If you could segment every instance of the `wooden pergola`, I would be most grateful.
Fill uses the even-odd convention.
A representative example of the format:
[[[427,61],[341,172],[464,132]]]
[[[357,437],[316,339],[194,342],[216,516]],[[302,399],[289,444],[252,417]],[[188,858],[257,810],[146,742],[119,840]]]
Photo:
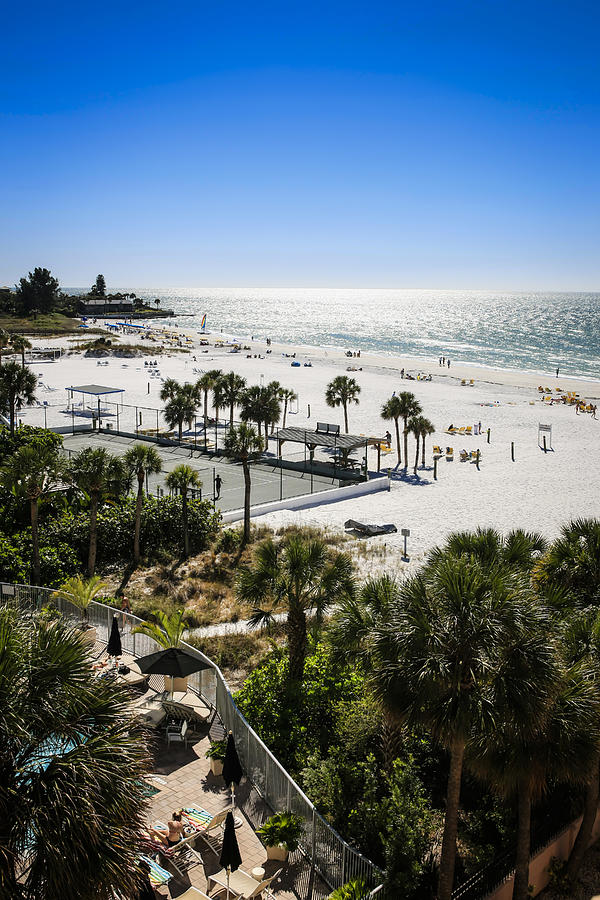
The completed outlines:
[[[369,446],[375,446],[378,450],[378,471],[380,467],[381,446],[390,446],[385,437],[343,434],[330,431],[318,430],[310,430],[297,427],[287,427],[277,431],[278,457],[282,458],[282,447],[285,442],[290,442],[304,445],[309,451],[311,464],[313,462],[315,449],[320,448],[329,449],[340,452],[342,468],[352,451],[364,448],[365,458]],[[334,458],[334,469],[338,466]]]

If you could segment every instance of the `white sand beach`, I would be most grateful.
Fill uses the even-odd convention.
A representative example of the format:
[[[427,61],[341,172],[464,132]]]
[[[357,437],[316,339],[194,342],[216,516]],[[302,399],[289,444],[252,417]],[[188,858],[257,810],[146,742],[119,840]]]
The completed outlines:
[[[264,341],[252,343],[252,350],[235,353],[213,346],[221,335],[209,335],[210,347],[199,347],[197,334],[191,353],[154,356],[150,348],[146,358],[125,359],[110,357],[108,365],[98,367],[97,360],[73,353],[54,363],[31,364],[43,385],[37,396],[52,406],[51,423],[68,425],[71,420],[58,411],[66,405],[65,387],[74,384],[97,383],[125,389],[124,404],[160,407],[160,379],[150,379],[144,361],[157,358],[161,376],[190,381],[198,379],[197,371],[217,368],[242,374],[250,385],[277,380],[299,394],[298,412],[288,415],[287,425],[314,428],[317,421],[343,424],[343,410],[327,408],[324,396],[327,383],[350,367],[358,370],[349,373],[361,386],[360,403],[349,410],[350,433],[383,436],[388,428],[394,434],[393,424],[380,418],[381,405],[395,391],[410,390],[417,396],[425,415],[436,425],[436,433],[427,441],[426,466],[413,475],[415,440],[409,436],[409,470],[395,469],[396,449],[381,462],[392,467],[392,490],[299,511],[280,511],[260,518],[274,528],[292,522],[343,530],[344,522],[350,518],[366,522],[391,523],[411,531],[408,547],[411,564],[419,563],[428,550],[452,531],[491,525],[503,531],[515,527],[540,530],[550,538],[572,517],[600,516],[600,422],[588,414],[576,414],[576,407],[542,402],[537,385],[574,392],[596,404],[600,395],[600,383],[500,370],[462,366],[440,367],[437,360],[394,358],[361,354],[360,358],[347,358],[341,350],[271,345],[269,356]],[[400,564],[403,538],[398,534],[370,540],[382,549],[361,565],[388,569]],[[454,461],[438,460],[438,481],[433,480],[432,449],[435,444],[454,447]],[[552,451],[545,453],[538,445],[538,423],[552,424]],[[481,422],[482,436],[447,435],[448,424],[471,426]],[[22,411],[20,418],[27,424],[44,424],[44,411],[38,407]],[[459,453],[462,449],[482,451],[479,472],[474,464],[460,461]],[[401,379],[402,368],[411,373],[431,373],[432,381]],[[38,346],[72,346],[72,339],[35,341]],[[291,367],[293,352],[301,363],[311,361],[311,366]],[[369,469],[375,469],[377,453],[369,450]],[[474,380],[474,385],[461,385],[461,379]],[[511,441],[514,445],[515,462],[511,458]],[[490,444],[484,431],[491,428]],[[185,333],[183,325],[172,332]]]

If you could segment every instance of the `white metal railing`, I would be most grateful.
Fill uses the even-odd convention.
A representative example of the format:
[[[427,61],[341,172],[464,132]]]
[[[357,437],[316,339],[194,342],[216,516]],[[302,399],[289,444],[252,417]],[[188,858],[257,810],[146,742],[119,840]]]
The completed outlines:
[[[181,646],[210,667],[194,674],[187,679],[190,688],[216,709],[226,731],[232,731],[245,774],[270,809],[276,811],[288,809],[301,816],[304,822],[304,838],[300,846],[316,872],[332,890],[352,879],[363,877],[370,887],[380,886],[385,875],[380,868],[346,842],[318,812],[312,803],[255,732],[239,709],[219,668],[202,652],[182,641]],[[161,648],[152,638],[142,634],[133,634],[132,629],[144,621],[133,615],[119,611],[114,607],[93,600],[87,611],[88,622],[97,628],[99,642],[107,643],[114,615],[118,614],[130,627],[123,628],[122,647],[134,656],[142,656]],[[69,617],[80,616],[80,611],[70,601],[56,596],[51,589],[27,585],[0,583],[0,601],[11,602],[39,609],[47,603],[52,603],[64,615]],[[313,898],[313,880],[309,879],[304,900]],[[377,897],[386,900],[386,890],[381,890]]]

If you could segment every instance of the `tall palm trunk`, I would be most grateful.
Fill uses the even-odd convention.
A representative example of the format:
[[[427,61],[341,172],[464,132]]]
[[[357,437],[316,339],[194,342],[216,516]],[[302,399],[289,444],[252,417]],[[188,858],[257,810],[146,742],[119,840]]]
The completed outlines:
[[[234,411],[234,401],[232,401],[230,405],[230,429],[233,429]]]
[[[586,790],[584,810],[582,822],[575,841],[568,861],[567,872],[569,878],[572,882],[577,874],[585,852],[590,843],[593,827],[598,810],[598,802],[600,790],[600,752],[594,758],[591,768],[591,779]]]
[[[21,352],[22,368],[24,371],[25,367],[25,349],[26,348],[22,347]]]
[[[399,421],[397,417],[394,420],[396,436],[398,466],[400,466],[401,462],[400,436],[399,425]]]
[[[144,481],[144,470],[140,469],[137,474],[138,480],[138,489],[136,501],[136,514],[134,540],[134,561],[137,565],[140,559],[140,541],[141,519]]]
[[[182,432],[183,422],[181,419],[178,424],[178,433],[179,441],[183,440],[182,439]]]
[[[286,420],[288,404],[288,400],[286,397],[284,400],[284,410],[283,415],[282,428],[285,428],[286,424]]]
[[[289,682],[301,682],[304,672],[307,642],[307,625],[305,611],[298,602],[291,602],[287,618],[287,632],[289,656]]]
[[[407,470],[408,468],[408,418],[403,418],[403,427],[404,449],[404,469]]]
[[[97,551],[97,516],[99,501],[99,497],[97,492],[92,492],[90,504],[90,532],[88,562],[88,578],[94,575]]]
[[[418,463],[419,455],[419,435],[418,432],[415,436],[416,442],[416,451],[414,469],[414,473],[416,476],[417,472]]]
[[[453,887],[456,850],[459,805],[465,742],[459,739],[455,739],[450,749],[450,769],[448,779],[445,818],[438,881],[437,900],[450,900]]]
[[[344,402],[343,405],[344,412],[345,432],[347,434],[349,433],[348,420],[348,415],[347,402]]]
[[[399,758],[402,754],[405,743],[404,734],[404,730],[401,724],[384,709],[382,717],[382,728],[381,743],[384,760],[384,766],[387,772],[391,773],[394,761]]]
[[[519,784],[518,797],[518,809],[517,840],[515,866],[515,875],[513,889],[513,900],[527,900],[528,896],[531,829],[531,794],[529,782],[526,778]]]
[[[16,398],[14,392],[10,391],[8,396],[9,404],[9,410],[10,432],[11,437],[14,436],[15,429],[16,407]]]
[[[244,518],[243,537],[242,541],[244,546],[248,543],[250,536],[250,511],[251,489],[251,480],[250,471],[247,459],[242,459],[242,464],[244,480]]]
[[[425,435],[423,432],[421,435],[422,457],[421,462],[422,468],[425,468]]]
[[[183,489],[181,493],[182,499],[182,518],[184,542],[184,556],[187,560],[189,556],[189,545],[188,522],[187,490]]]
[[[39,508],[38,504],[39,502],[37,496],[36,498],[31,498],[30,503],[31,526],[32,532],[32,556],[33,584],[38,585],[40,581],[40,565],[39,542],[38,513]]]
[[[205,435],[207,429],[208,407],[208,389],[204,389],[204,406],[203,413],[204,423],[204,427]]]

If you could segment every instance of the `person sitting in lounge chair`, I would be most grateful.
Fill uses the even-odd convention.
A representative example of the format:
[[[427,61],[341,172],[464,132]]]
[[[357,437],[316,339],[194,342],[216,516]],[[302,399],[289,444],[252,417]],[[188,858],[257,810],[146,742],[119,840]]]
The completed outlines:
[[[184,824],[182,820],[182,814],[180,810],[172,813],[172,820],[168,821],[166,829],[157,829],[152,826],[149,827],[150,832],[169,847],[176,845],[181,840],[184,830]]]

